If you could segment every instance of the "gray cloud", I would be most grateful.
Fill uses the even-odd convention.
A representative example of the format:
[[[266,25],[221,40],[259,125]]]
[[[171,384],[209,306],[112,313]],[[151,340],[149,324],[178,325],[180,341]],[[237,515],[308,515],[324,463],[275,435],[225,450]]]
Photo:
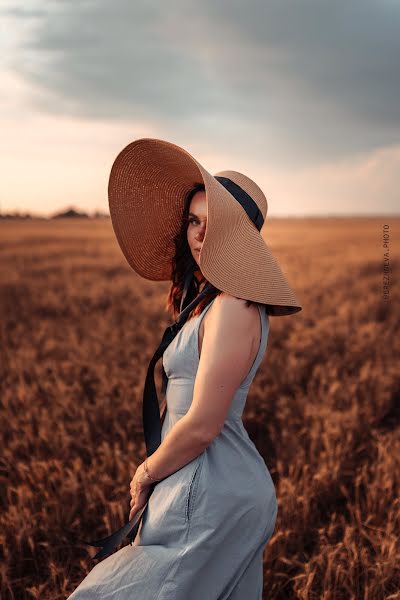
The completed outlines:
[[[11,67],[34,85],[36,106],[51,112],[114,120],[146,119],[161,123],[168,129],[196,136],[217,144],[219,149],[238,147],[241,153],[261,153],[272,160],[290,157],[297,164],[342,157],[399,141],[400,103],[400,70],[398,58],[400,54],[400,5],[392,1],[335,2],[274,0],[227,0],[195,2],[191,0],[115,1],[98,0],[77,3],[63,2],[42,3],[37,10],[9,9],[7,14],[18,22],[31,21],[30,35],[24,35],[9,61]]]

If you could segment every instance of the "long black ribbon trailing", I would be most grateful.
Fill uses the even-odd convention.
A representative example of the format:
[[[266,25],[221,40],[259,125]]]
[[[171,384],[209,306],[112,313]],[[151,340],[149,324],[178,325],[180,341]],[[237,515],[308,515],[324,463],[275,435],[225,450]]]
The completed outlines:
[[[160,446],[161,442],[162,423],[166,412],[166,405],[161,417],[154,376],[154,372],[156,364],[172,341],[186,322],[189,314],[203,298],[216,288],[207,282],[202,291],[188,305],[185,300],[194,276],[192,271],[186,278],[184,290],[185,294],[182,298],[181,307],[186,306],[180,313],[177,321],[165,329],[161,342],[149,364],[144,387],[142,413],[144,434],[147,456],[148,457]],[[132,544],[138,530],[148,502],[144,506],[136,513],[128,523],[105,538],[89,542],[90,541],[79,540],[85,544],[102,548],[93,558],[98,560],[111,553],[123,540],[127,536]],[[157,482],[151,485],[154,489]]]

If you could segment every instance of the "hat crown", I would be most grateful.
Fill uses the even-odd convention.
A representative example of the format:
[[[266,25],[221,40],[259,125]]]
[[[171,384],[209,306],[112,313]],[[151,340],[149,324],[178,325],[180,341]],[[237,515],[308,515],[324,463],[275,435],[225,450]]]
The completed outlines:
[[[225,177],[231,180],[240,187],[254,200],[263,216],[264,221],[267,215],[268,207],[267,197],[266,197],[258,185],[251,179],[247,176],[237,171],[229,170],[223,170],[225,171],[220,171],[214,174],[214,176],[220,176]]]

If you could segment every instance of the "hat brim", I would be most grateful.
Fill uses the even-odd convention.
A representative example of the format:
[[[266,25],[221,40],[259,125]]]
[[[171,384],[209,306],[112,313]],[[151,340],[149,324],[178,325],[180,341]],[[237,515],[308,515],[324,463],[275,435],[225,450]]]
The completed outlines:
[[[185,196],[198,183],[204,183],[207,201],[207,226],[199,258],[199,266],[204,276],[212,285],[234,296],[273,306],[269,314],[282,315],[294,314],[302,309],[275,257],[259,232],[242,207],[224,186],[185,150],[170,142],[151,138],[142,138],[131,143],[118,154],[112,166],[108,188],[110,215],[117,240],[128,263],[142,277],[152,280],[170,280],[172,276],[172,261],[175,252],[174,237],[181,227]]]

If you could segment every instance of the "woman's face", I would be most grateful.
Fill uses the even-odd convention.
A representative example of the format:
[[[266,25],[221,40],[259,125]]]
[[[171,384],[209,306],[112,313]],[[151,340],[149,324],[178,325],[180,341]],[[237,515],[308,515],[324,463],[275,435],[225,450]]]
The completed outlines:
[[[188,221],[187,236],[188,243],[192,254],[197,264],[199,264],[199,252],[202,246],[207,224],[207,203],[205,191],[198,191],[193,197],[190,204],[189,209]]]

